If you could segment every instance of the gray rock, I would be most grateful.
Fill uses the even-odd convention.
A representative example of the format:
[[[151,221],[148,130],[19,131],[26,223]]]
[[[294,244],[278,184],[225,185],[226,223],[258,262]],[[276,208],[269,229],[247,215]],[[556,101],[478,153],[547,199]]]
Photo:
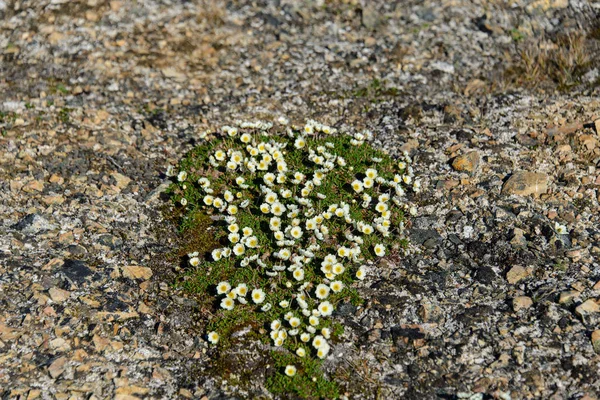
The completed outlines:
[[[57,227],[39,214],[28,214],[13,226],[13,228],[22,232],[26,234],[35,234],[46,231],[51,230]]]

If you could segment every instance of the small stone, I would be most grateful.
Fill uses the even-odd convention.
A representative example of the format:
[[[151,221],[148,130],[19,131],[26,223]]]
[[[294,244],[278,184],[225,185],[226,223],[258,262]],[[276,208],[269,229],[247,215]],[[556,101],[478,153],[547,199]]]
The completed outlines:
[[[57,338],[50,341],[49,346],[52,350],[65,352],[71,350],[71,346],[70,345],[65,339],[61,338]]]
[[[29,182],[24,186],[23,186],[22,190],[28,193],[39,192],[43,191],[44,185],[45,184],[41,181],[37,180],[34,180]]]
[[[424,322],[434,322],[440,319],[441,315],[442,315],[442,311],[440,307],[429,303],[425,303],[420,306],[419,313]]]
[[[122,268],[123,276],[130,279],[138,279],[147,280],[151,278],[152,274],[152,270],[148,267],[132,266],[126,266]]]
[[[597,302],[593,299],[589,299],[583,303],[576,308],[575,310],[576,314],[583,318],[591,314],[600,312],[600,307]]]
[[[470,152],[456,157],[452,163],[453,168],[458,171],[462,171],[472,173],[477,170],[480,161],[480,157],[478,151],[472,151]]]
[[[122,189],[126,187],[131,181],[132,180],[128,177],[117,172],[114,172],[112,175],[116,182],[116,186],[120,189]]]
[[[598,119],[594,122],[596,133],[596,134],[600,134],[600,119]]]
[[[513,237],[510,243],[515,247],[520,247],[522,248],[527,247],[527,241],[524,235],[525,231],[519,228],[514,228],[513,233]]]
[[[532,195],[536,197],[547,192],[548,188],[548,178],[547,174],[522,171],[519,171],[512,174],[512,176],[506,181],[501,193],[509,195],[513,194],[523,196]]]
[[[75,283],[79,284],[83,284],[93,273],[91,269],[83,262],[78,260],[66,259],[61,267],[61,271],[67,279]]]
[[[600,354],[600,330],[595,330],[591,335],[591,341],[595,352]]]
[[[52,378],[55,379],[63,373],[65,369],[65,365],[67,361],[67,357],[61,357],[52,362],[53,363],[49,366],[48,371],[49,373]]]
[[[70,297],[70,292],[56,287],[52,287],[54,288],[49,289],[49,293],[52,300],[57,303],[61,303],[66,300]]]
[[[559,299],[559,303],[561,304],[570,305],[580,294],[580,292],[575,290],[570,290],[572,291],[564,291],[560,293]]]
[[[506,276],[507,280],[510,284],[514,284],[525,278],[529,275],[529,273],[526,269],[521,266],[516,266],[512,267],[508,272]]]
[[[36,234],[44,231],[53,230],[56,226],[52,224],[42,216],[38,214],[28,214],[20,220],[17,224],[13,225],[13,228],[23,232],[27,234]]]
[[[527,309],[531,307],[533,305],[533,301],[530,297],[524,296],[520,296],[513,299],[513,308],[515,312],[518,312],[523,309]]]
[[[374,5],[366,5],[362,10],[362,23],[365,28],[370,29],[375,29],[379,25],[381,21],[381,17],[378,11]]]

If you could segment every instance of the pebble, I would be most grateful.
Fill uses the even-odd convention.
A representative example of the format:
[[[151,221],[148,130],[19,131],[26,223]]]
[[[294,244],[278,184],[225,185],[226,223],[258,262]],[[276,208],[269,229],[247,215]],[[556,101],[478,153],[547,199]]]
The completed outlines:
[[[519,312],[521,310],[530,308],[533,304],[533,300],[529,297],[525,296],[520,296],[513,299],[513,308],[515,312]]]
[[[539,195],[544,194],[548,191],[548,175],[540,173],[520,171],[512,174],[503,186],[502,191],[503,194],[525,196],[532,195],[535,197],[539,197]]]
[[[126,266],[122,268],[123,277],[135,280],[136,279],[149,280],[152,276],[152,271],[149,267],[133,266]]]
[[[583,318],[591,314],[599,313],[600,311],[600,305],[593,299],[589,299],[577,307],[576,308],[575,310],[576,314]]]
[[[57,225],[50,223],[47,219],[42,216],[38,214],[29,214],[24,217],[16,224],[12,227],[27,234],[37,234],[46,231],[55,229]]]
[[[511,268],[508,272],[506,276],[507,280],[509,284],[514,284],[524,279],[530,275],[529,271],[525,268],[521,266],[517,265]]]
[[[460,171],[472,173],[476,171],[479,165],[480,159],[479,153],[476,151],[472,151],[465,154],[459,156],[454,159],[452,163],[452,167],[457,171]]]
[[[579,297],[581,293],[580,292],[575,290],[570,290],[572,291],[564,291],[560,293],[559,302],[561,304],[567,305],[567,306],[573,303],[573,301]]]
[[[591,341],[594,349],[596,353],[600,354],[600,329],[592,332],[591,337]]]

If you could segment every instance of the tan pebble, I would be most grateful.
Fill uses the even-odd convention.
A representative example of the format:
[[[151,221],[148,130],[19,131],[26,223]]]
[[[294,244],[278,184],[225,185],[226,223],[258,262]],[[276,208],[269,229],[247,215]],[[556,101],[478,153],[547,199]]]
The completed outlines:
[[[117,388],[115,392],[118,396],[120,394],[129,395],[143,395],[148,393],[149,389],[133,385],[129,385],[131,386],[125,386]]]
[[[472,151],[470,152],[456,157],[452,163],[453,168],[458,171],[462,171],[471,173],[475,172],[479,165],[480,159],[479,153],[476,151]]]
[[[183,388],[182,387],[179,391],[179,395],[180,395],[186,398],[193,398],[194,396],[192,392],[187,389]],[[208,397],[204,396],[200,399],[203,400],[205,399],[208,400]]]
[[[126,266],[122,268],[122,273],[125,278],[134,279],[140,279],[147,280],[152,277],[152,271],[149,267],[134,266]]]
[[[506,276],[507,280],[510,284],[514,284],[525,278],[529,276],[529,272],[524,267],[517,265],[516,265],[509,270]]]
[[[32,193],[36,191],[39,192],[43,191],[44,185],[43,181],[35,180],[31,181],[24,186],[23,186],[22,190],[28,193]]]
[[[583,318],[587,316],[592,313],[596,313],[600,312],[600,307],[597,302],[593,299],[588,299],[583,303],[576,308],[575,310],[576,314]]]
[[[502,189],[502,193],[509,195],[513,194],[523,196],[532,195],[536,197],[547,192],[548,188],[548,177],[546,174],[523,171],[519,171],[512,174],[510,178],[507,180]]]
[[[523,309],[527,309],[531,307],[533,305],[533,301],[530,297],[524,296],[520,296],[513,299],[513,308],[515,312],[517,312]]]
[[[600,329],[592,332],[591,337],[591,341],[594,349],[596,353],[600,353]]]
[[[57,359],[49,366],[48,371],[51,377],[55,379],[56,378],[61,375],[64,371],[67,360],[67,358],[65,357],[61,357]]]
[[[560,293],[559,299],[559,303],[562,304],[567,304],[567,305],[573,302],[573,300],[580,296],[580,292],[578,291],[572,290],[570,291],[564,291]]]

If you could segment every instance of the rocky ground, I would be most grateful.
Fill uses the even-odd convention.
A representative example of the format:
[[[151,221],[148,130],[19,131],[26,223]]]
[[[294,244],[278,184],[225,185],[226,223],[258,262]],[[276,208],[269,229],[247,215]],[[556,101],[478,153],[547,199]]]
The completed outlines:
[[[203,321],[194,299],[172,285],[179,272],[176,260],[186,239],[177,236],[163,191],[169,183],[163,172],[196,143],[198,133],[240,119],[272,119],[284,115],[301,122],[310,117],[332,125],[372,129],[376,144],[392,153],[407,150],[424,185],[424,192],[412,198],[420,207],[407,232],[419,253],[382,263],[360,289],[367,301],[364,307],[341,306],[336,317],[346,325],[346,342],[337,345],[325,365],[330,375],[341,382],[349,398],[495,398],[594,399],[600,397],[600,55],[600,3],[577,0],[311,1],[207,1],[0,0],[0,398],[20,399],[249,398],[269,398],[260,377],[267,372],[258,368],[251,382],[238,379],[240,371],[252,365],[254,352],[232,354],[233,365],[218,376],[211,372],[212,353],[203,337]]]

